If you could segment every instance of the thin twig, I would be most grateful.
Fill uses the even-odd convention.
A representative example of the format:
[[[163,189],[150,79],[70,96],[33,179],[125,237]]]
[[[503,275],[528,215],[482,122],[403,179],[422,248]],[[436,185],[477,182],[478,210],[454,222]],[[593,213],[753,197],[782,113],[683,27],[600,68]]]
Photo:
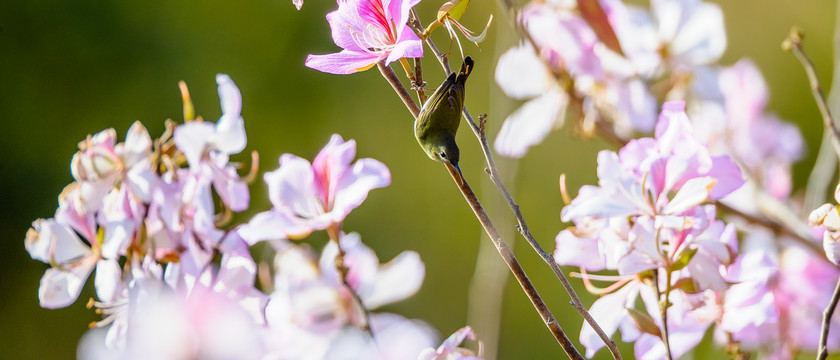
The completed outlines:
[[[570,359],[584,359],[575,348],[537,292],[524,270],[516,259],[513,253],[491,222],[476,196],[460,172],[453,166],[449,164],[444,164],[481,224],[512,273],[540,315],[544,322]]]
[[[458,170],[449,164],[445,164],[447,169],[486,232],[496,247],[499,253],[539,314],[543,321],[570,359],[583,360],[582,356],[577,350],[566,335],[555,318],[541,298],[528,277],[508,246],[501,237],[495,228],[472,190]],[[419,114],[419,109],[410,96],[402,96],[401,94],[409,95],[404,86],[399,81],[393,82],[384,68],[390,69],[380,63],[380,70],[392,85],[415,119]],[[389,71],[392,76],[393,71]]]
[[[825,360],[828,355],[827,343],[831,319],[840,298],[840,279],[839,279],[830,302],[823,313],[823,318],[819,348],[819,352],[817,358],[819,360]]]
[[[659,276],[658,271],[653,271],[653,282],[652,286],[654,287],[656,298],[657,296],[658,305],[662,322],[662,339],[666,349],[666,356],[668,360],[672,360],[672,355],[670,350],[669,333],[667,323],[668,292],[668,286],[666,285],[665,299],[662,301],[662,293],[659,288]],[[670,282],[670,276],[666,276],[668,277],[667,281]],[[670,275],[670,274],[666,268],[666,272]]]
[[[834,121],[829,110],[828,105],[822,92],[813,63],[804,51],[802,47],[802,34],[800,30],[796,28],[792,28],[788,36],[782,43],[782,48],[793,53],[802,65],[809,80],[810,88],[824,122],[825,129],[832,135],[835,151],[840,158],[840,129]]]
[[[488,167],[485,170],[502,195],[514,214],[517,221],[517,229],[540,257],[547,263],[561,283],[571,299],[570,303],[575,308],[598,335],[610,351],[614,359],[621,360],[621,355],[616,345],[606,334],[588,312],[581,302],[574,289],[552,256],[543,249],[531,234],[519,208],[501,180],[483,127],[476,124],[466,107],[464,107],[463,114],[473,132],[478,139]],[[426,39],[426,43],[441,63],[446,76],[452,72],[444,54],[440,52],[430,37]]]
[[[345,263],[345,251],[342,249],[340,241],[340,224],[334,224],[326,229],[331,241],[334,241],[338,250],[335,259],[335,265],[339,275],[340,280],[345,289],[350,295],[354,303],[358,308],[362,316],[358,327],[366,333],[372,338],[374,338],[374,334],[370,326],[370,315],[362,300],[356,291],[352,288],[347,280],[347,277],[349,270]]]

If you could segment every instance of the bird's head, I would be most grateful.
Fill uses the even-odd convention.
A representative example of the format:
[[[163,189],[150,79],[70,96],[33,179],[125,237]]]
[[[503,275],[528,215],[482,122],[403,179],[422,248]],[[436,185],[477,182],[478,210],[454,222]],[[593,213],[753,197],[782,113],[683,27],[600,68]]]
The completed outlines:
[[[460,152],[453,136],[440,136],[432,141],[427,142],[425,149],[428,156],[434,160],[453,165],[457,167],[460,159]]]

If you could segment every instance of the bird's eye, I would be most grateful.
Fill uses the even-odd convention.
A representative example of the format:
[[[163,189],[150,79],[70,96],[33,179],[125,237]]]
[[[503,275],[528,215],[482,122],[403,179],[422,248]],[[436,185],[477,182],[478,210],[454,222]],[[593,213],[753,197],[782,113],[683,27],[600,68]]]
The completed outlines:
[[[446,156],[445,152],[441,151],[439,155],[442,157],[440,158],[446,159],[447,156]]]

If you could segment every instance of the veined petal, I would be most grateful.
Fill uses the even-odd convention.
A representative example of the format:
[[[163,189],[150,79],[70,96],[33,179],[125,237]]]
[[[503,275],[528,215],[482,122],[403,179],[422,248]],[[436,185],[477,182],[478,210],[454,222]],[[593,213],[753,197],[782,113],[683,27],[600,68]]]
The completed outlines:
[[[331,208],[339,183],[355,157],[356,151],[355,140],[350,140],[345,142],[340,135],[334,134],[328,143],[313,160],[312,167],[314,174],[316,192],[321,199],[323,206],[328,209]]]
[[[337,53],[322,55],[308,55],[304,66],[324,72],[334,74],[349,74],[365,70],[375,65],[382,57],[373,54],[348,50],[343,50]]]
[[[547,92],[553,83],[552,75],[537,55],[530,43],[524,43],[510,49],[500,56],[495,73],[495,81],[506,95],[512,98],[519,99],[527,99],[539,96]]]
[[[553,128],[561,126],[565,115],[565,108],[568,102],[568,96],[557,88],[547,92],[541,96],[526,103],[507,118],[494,143],[494,147],[500,155],[516,158],[523,157],[529,148],[541,142]]]
[[[423,46],[422,42],[412,29],[411,29],[406,25],[396,43],[389,53],[384,63],[387,65],[402,58],[418,58],[423,57]]]

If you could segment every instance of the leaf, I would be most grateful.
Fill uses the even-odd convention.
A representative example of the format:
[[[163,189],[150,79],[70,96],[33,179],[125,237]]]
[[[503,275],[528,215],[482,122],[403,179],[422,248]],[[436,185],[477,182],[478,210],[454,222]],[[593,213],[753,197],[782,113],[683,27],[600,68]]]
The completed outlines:
[[[700,291],[697,289],[693,279],[689,278],[681,278],[675,282],[672,286],[673,289],[677,289],[689,294],[694,294]]]
[[[618,39],[612,27],[609,22],[606,14],[604,10],[601,6],[598,0],[577,0],[577,5],[582,16],[592,29],[600,40],[611,50],[623,56],[625,55],[622,50]]]
[[[691,248],[682,252],[679,258],[669,267],[668,271],[671,272],[677,271],[683,269],[687,265],[697,252],[699,250],[696,248]]]
[[[633,321],[637,328],[641,331],[655,336],[660,338],[662,337],[661,332],[659,328],[651,316],[645,313],[635,309],[631,308],[626,308]]]
[[[466,10],[470,0],[453,0],[445,3],[441,6],[438,12],[437,17],[438,21],[442,21],[447,15],[455,20],[459,20]]]

